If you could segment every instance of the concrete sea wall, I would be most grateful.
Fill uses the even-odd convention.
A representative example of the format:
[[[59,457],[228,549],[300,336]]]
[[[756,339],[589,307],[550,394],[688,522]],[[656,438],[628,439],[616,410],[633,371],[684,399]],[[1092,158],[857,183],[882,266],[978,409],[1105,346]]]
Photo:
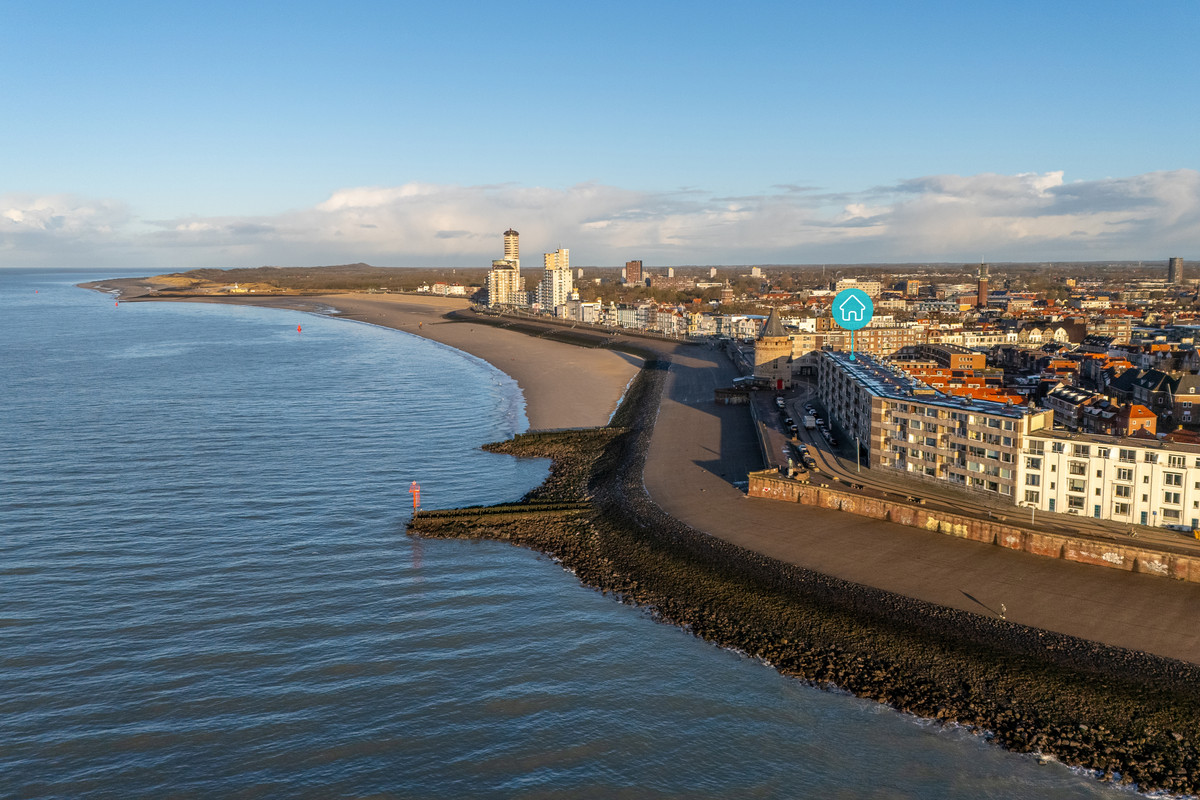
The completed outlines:
[[[751,497],[765,498],[841,511],[995,545],[1047,557],[1200,583],[1200,558],[1082,536],[1076,537],[1021,528],[1002,521],[978,519],[887,499],[871,497],[787,479],[772,470],[750,473],[748,492]]]

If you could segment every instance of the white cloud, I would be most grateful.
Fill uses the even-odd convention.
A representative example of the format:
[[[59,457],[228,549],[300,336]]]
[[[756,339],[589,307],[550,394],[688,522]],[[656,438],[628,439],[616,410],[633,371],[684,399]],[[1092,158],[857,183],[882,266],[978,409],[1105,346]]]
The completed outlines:
[[[1063,172],[927,176],[851,193],[823,194],[808,187],[778,186],[765,195],[717,198],[695,190],[655,193],[589,183],[558,189],[515,185],[467,186],[414,183],[391,187],[341,188],[315,207],[271,216],[136,221],[122,202],[67,197],[0,196],[0,264],[60,263],[65,266],[97,263],[98,252],[146,268],[366,262],[399,266],[446,265],[484,267],[501,254],[501,232],[511,226],[521,231],[525,263],[537,265],[543,252],[567,246],[578,264],[617,264],[634,257],[655,264],[868,262],[873,261],[971,261],[984,255],[991,260],[1085,260],[1200,256],[1200,171],[1179,170],[1083,182],[1066,182]]]

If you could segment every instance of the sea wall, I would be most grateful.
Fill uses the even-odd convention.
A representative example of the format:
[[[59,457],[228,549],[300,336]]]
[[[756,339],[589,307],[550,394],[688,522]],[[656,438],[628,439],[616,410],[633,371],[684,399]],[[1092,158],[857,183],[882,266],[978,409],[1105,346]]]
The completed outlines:
[[[1022,528],[1004,521],[980,519],[893,500],[865,495],[788,479],[772,469],[749,474],[749,496],[778,500],[846,512],[1047,557],[1200,583],[1200,558],[1082,536],[1071,536]]]

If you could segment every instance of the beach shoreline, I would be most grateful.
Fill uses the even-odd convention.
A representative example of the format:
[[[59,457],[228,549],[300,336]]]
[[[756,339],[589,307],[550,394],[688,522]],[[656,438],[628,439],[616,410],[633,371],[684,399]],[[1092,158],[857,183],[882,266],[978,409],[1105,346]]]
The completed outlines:
[[[629,383],[639,371],[643,360],[634,354],[606,348],[586,348],[544,337],[533,337],[492,325],[446,320],[446,315],[470,309],[467,300],[415,294],[378,294],[354,292],[331,294],[279,295],[253,294],[170,297],[151,294],[154,284],[147,279],[120,279],[81,284],[84,288],[116,294],[122,302],[195,302],[275,308],[317,313],[398,330],[443,344],[482,360],[515,379],[522,393],[531,430],[602,426],[607,423]]]

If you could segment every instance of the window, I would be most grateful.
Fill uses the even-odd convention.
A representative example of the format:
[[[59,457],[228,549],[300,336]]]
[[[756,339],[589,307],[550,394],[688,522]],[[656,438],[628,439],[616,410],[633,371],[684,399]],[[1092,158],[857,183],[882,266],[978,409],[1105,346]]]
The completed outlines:
[[[1101,447],[1097,449],[1097,457],[1104,459],[1108,459],[1110,456],[1110,448],[1105,447]]]
[[[1033,470],[1040,470],[1042,466],[1042,459],[1038,458],[1026,457],[1026,468]]]
[[[1136,451],[1129,449],[1119,449],[1119,460],[1123,462],[1136,462]]]
[[[1158,454],[1151,452],[1145,452],[1144,457],[1145,463],[1153,464],[1158,462]]]
[[[1185,468],[1185,458],[1181,455],[1170,455],[1168,458],[1168,466],[1172,468]]]
[[[1113,509],[1114,515],[1122,515],[1120,516],[1128,515],[1129,511],[1129,504],[1117,502],[1119,503],[1114,503]]]
[[[1167,472],[1163,474],[1164,484],[1170,486],[1182,487],[1183,479],[1183,473],[1173,473]]]
[[[1079,462],[1073,461],[1068,463],[1069,470],[1069,474],[1082,476],[1086,474],[1086,462]]]
[[[1044,442],[1040,441],[1029,441],[1027,445],[1029,453],[1035,455],[1044,455]],[[1200,457],[1197,460],[1197,466],[1200,467]]]
[[[1114,496],[1122,498],[1131,498],[1132,494],[1132,486],[1114,485]]]
[[[1084,497],[1068,496],[1067,503],[1069,509],[1084,509]]]
[[[1038,503],[1039,501],[1040,494],[1038,491],[1030,490],[1025,490],[1025,501],[1031,503]]]
[[[1180,505],[1180,492],[1165,491],[1163,497],[1163,501],[1165,504]]]
[[[1097,469],[1096,473],[1096,477],[1098,478],[1102,478],[1103,476],[1103,472],[1101,469]]]
[[[1181,519],[1181,511],[1177,509],[1162,509],[1162,514],[1164,521],[1177,522]]]
[[[1052,442],[1051,449],[1052,453],[1064,453],[1064,443],[1060,442]]]
[[[1073,455],[1077,457],[1083,457],[1085,458],[1090,456],[1090,446],[1086,445],[1075,444],[1073,448]]]
[[[1086,491],[1086,481],[1075,479],[1070,479],[1068,482],[1068,492],[1083,493]]]
[[[1118,468],[1116,479],[1122,481],[1133,481],[1133,470],[1126,468]],[[1200,486],[1196,487],[1200,489]]]
[[[1027,486],[1040,486],[1040,475],[1036,474],[1027,474],[1025,482]]]

